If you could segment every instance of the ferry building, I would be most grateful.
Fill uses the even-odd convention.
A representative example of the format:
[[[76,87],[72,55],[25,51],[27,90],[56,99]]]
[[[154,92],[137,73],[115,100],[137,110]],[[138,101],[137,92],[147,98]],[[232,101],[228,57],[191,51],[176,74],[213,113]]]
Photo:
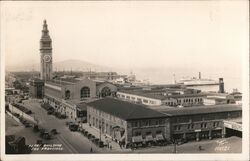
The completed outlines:
[[[95,99],[112,95],[115,95],[117,88],[116,86],[108,82],[102,81],[96,81],[86,78],[56,78],[53,74],[53,63],[52,44],[52,40],[49,34],[48,25],[45,19],[43,23],[42,35],[40,41],[40,80],[36,79],[31,80],[30,87],[30,92],[31,96],[35,97],[39,96],[39,98],[43,97],[44,103],[48,103],[50,105],[55,108],[56,112],[61,112],[59,113],[64,114],[73,120],[80,120],[84,117],[86,117],[86,107],[83,102],[88,102]],[[40,88],[42,84],[43,88]]]

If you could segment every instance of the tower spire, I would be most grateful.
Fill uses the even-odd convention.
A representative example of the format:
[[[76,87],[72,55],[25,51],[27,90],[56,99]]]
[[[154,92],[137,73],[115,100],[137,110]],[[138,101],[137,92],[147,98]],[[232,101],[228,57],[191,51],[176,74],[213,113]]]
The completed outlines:
[[[43,37],[48,36],[49,36],[48,33],[49,33],[48,28],[47,22],[46,19],[43,21],[43,26],[42,35]]]
[[[43,23],[42,35],[40,41],[40,49],[41,71],[40,70],[41,74],[40,75],[41,79],[46,80],[44,81],[52,79],[52,41],[48,33],[50,33],[49,32],[46,20],[44,20]]]

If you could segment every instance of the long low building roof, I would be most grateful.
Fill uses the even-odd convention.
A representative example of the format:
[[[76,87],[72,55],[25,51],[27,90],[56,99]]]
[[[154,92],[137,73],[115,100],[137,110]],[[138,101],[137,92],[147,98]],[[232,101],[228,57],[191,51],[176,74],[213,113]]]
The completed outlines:
[[[189,115],[209,114],[210,113],[230,112],[237,111],[242,111],[242,109],[241,105],[231,104],[221,105],[199,106],[190,107],[178,108],[167,108],[169,107],[163,108],[150,108],[144,105],[138,104],[136,104],[129,102],[117,99],[111,98],[106,98],[98,100],[88,103],[88,105],[93,107],[97,109],[110,114],[121,118],[125,120],[145,119],[149,118],[182,116]]]
[[[147,108],[143,105],[130,103],[131,102],[124,101],[117,99],[109,98],[104,98],[87,104],[97,109],[110,114],[116,116],[125,120],[144,119],[150,118],[154,118],[167,117],[167,115],[157,111]]]
[[[226,104],[222,105],[218,105],[200,106],[189,107],[179,108],[168,108],[164,109],[160,108],[159,109],[155,108],[157,111],[165,114],[173,116],[190,115],[203,114],[214,113],[227,112],[238,111],[242,111],[242,109],[241,105],[231,104]]]
[[[186,94],[170,95],[166,95],[166,96],[159,94],[148,91],[132,90],[122,90],[117,92],[128,94],[140,96],[154,99],[164,100],[170,98],[184,98],[195,97],[199,97],[206,96],[206,94],[202,93],[190,94]]]

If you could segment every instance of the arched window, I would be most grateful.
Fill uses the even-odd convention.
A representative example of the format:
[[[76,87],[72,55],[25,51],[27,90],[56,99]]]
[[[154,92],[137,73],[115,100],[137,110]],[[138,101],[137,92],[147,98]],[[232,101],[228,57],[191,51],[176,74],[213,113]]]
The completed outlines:
[[[70,91],[68,90],[66,90],[65,95],[65,99],[70,99]]]
[[[80,94],[81,100],[82,98],[86,98],[90,97],[90,88],[88,87],[84,87],[82,88],[81,89]]]
[[[109,87],[104,87],[103,89],[102,87],[101,93],[101,97],[111,96],[109,95],[111,95],[111,91]]]

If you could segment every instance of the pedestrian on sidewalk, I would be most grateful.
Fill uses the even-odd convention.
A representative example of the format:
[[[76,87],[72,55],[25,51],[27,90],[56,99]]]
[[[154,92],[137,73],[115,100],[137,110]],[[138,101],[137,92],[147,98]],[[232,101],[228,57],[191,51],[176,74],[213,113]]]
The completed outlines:
[[[91,146],[90,153],[94,152],[93,151],[92,147]]]

